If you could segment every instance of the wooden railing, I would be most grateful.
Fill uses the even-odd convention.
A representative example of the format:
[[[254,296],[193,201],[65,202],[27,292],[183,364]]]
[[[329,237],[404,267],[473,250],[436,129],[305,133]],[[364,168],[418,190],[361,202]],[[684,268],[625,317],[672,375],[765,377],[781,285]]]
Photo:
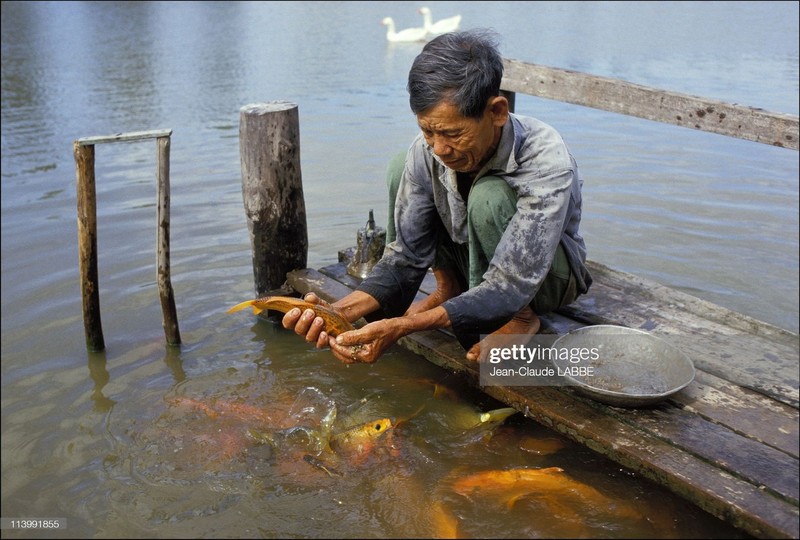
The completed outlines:
[[[528,63],[510,59],[504,59],[504,75],[501,88],[509,98],[513,111],[515,92],[594,108],[607,111],[724,135],[790,149],[798,150],[798,116],[766,111],[762,109],[727,103],[653,88],[620,80]]]

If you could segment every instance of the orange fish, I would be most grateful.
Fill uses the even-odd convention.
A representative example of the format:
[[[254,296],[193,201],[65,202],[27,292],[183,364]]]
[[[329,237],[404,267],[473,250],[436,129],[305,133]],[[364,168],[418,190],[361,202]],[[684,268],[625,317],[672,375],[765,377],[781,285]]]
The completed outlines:
[[[549,437],[543,438],[525,437],[519,444],[520,449],[526,452],[538,455],[548,455],[557,452],[565,447],[565,443],[560,439]]]
[[[540,469],[520,468],[479,472],[456,480],[452,484],[452,490],[461,495],[467,496],[479,494],[491,495],[505,501],[509,509],[520,499],[527,496],[535,496],[553,510],[560,510],[567,514],[576,512],[570,507],[576,503],[588,505],[594,508],[604,508],[621,517],[640,517],[639,513],[632,508],[603,494],[594,488],[570,478],[559,466]]]
[[[268,296],[240,303],[227,310],[227,313],[233,313],[239,311],[248,307],[252,307],[253,311],[256,315],[266,310],[274,310],[282,313],[286,313],[295,308],[299,308],[302,311],[309,309],[313,310],[317,316],[322,318],[325,323],[325,331],[331,336],[336,336],[344,332],[354,330],[353,325],[334,310],[328,307],[318,304],[312,304],[304,300],[292,297],[284,296]]]
[[[565,479],[564,470],[558,467],[551,467],[540,469],[520,468],[505,470],[497,470],[485,471],[469,475],[454,481],[451,486],[454,492],[464,496],[475,494],[488,494],[501,497],[506,500],[506,504],[510,508],[521,498],[532,493],[541,492],[555,485],[563,483]]]

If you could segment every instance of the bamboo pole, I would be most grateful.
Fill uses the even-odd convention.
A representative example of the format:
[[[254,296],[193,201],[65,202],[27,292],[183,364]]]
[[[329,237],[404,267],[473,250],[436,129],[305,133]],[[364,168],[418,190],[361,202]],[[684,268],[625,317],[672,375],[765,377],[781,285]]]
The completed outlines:
[[[162,322],[168,345],[177,345],[181,343],[173,290],[170,275],[170,239],[169,234],[170,212],[170,183],[169,179],[170,165],[170,136],[157,137],[157,185],[158,197],[157,220],[158,227],[157,248],[157,278],[163,317]]]
[[[95,177],[94,158],[95,154],[94,145],[84,145],[76,140],[73,145],[73,151],[76,164],[77,188],[77,218],[79,257],[79,265],[86,344],[87,348],[92,351],[100,351],[105,348],[100,314],[97,256],[97,234]]]
[[[240,150],[243,198],[253,253],[254,282],[257,296],[263,296],[269,291],[282,288],[288,272],[306,267],[308,247],[306,217],[301,176],[298,109],[296,104],[284,101],[274,101],[243,106],[240,110]]]

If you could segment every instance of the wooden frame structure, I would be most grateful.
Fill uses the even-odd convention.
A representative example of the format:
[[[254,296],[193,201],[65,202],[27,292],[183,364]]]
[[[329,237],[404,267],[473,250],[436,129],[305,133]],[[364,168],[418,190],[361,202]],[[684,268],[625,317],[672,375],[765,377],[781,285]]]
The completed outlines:
[[[102,351],[105,347],[100,314],[98,271],[95,165],[95,145],[103,143],[141,141],[155,138],[157,149],[157,222],[158,226],[157,241],[157,279],[163,315],[163,325],[168,345],[177,345],[181,342],[170,273],[169,238],[170,204],[169,162],[171,129],[121,133],[115,135],[80,138],[73,142],[73,151],[76,164],[77,188],[77,210],[79,257],[83,312],[87,348],[91,351]]]

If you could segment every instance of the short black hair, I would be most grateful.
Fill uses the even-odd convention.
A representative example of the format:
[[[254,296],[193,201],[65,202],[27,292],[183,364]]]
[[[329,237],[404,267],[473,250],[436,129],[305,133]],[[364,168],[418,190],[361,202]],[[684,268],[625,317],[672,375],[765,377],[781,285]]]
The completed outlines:
[[[472,29],[464,31],[448,33],[438,36],[426,44],[421,52],[415,59],[409,72],[407,88],[411,110],[416,115],[446,100],[455,105],[463,116],[471,118],[478,118],[482,116],[487,101],[492,97],[499,95],[503,71],[503,61],[498,49],[498,42],[495,32],[487,29]]]

